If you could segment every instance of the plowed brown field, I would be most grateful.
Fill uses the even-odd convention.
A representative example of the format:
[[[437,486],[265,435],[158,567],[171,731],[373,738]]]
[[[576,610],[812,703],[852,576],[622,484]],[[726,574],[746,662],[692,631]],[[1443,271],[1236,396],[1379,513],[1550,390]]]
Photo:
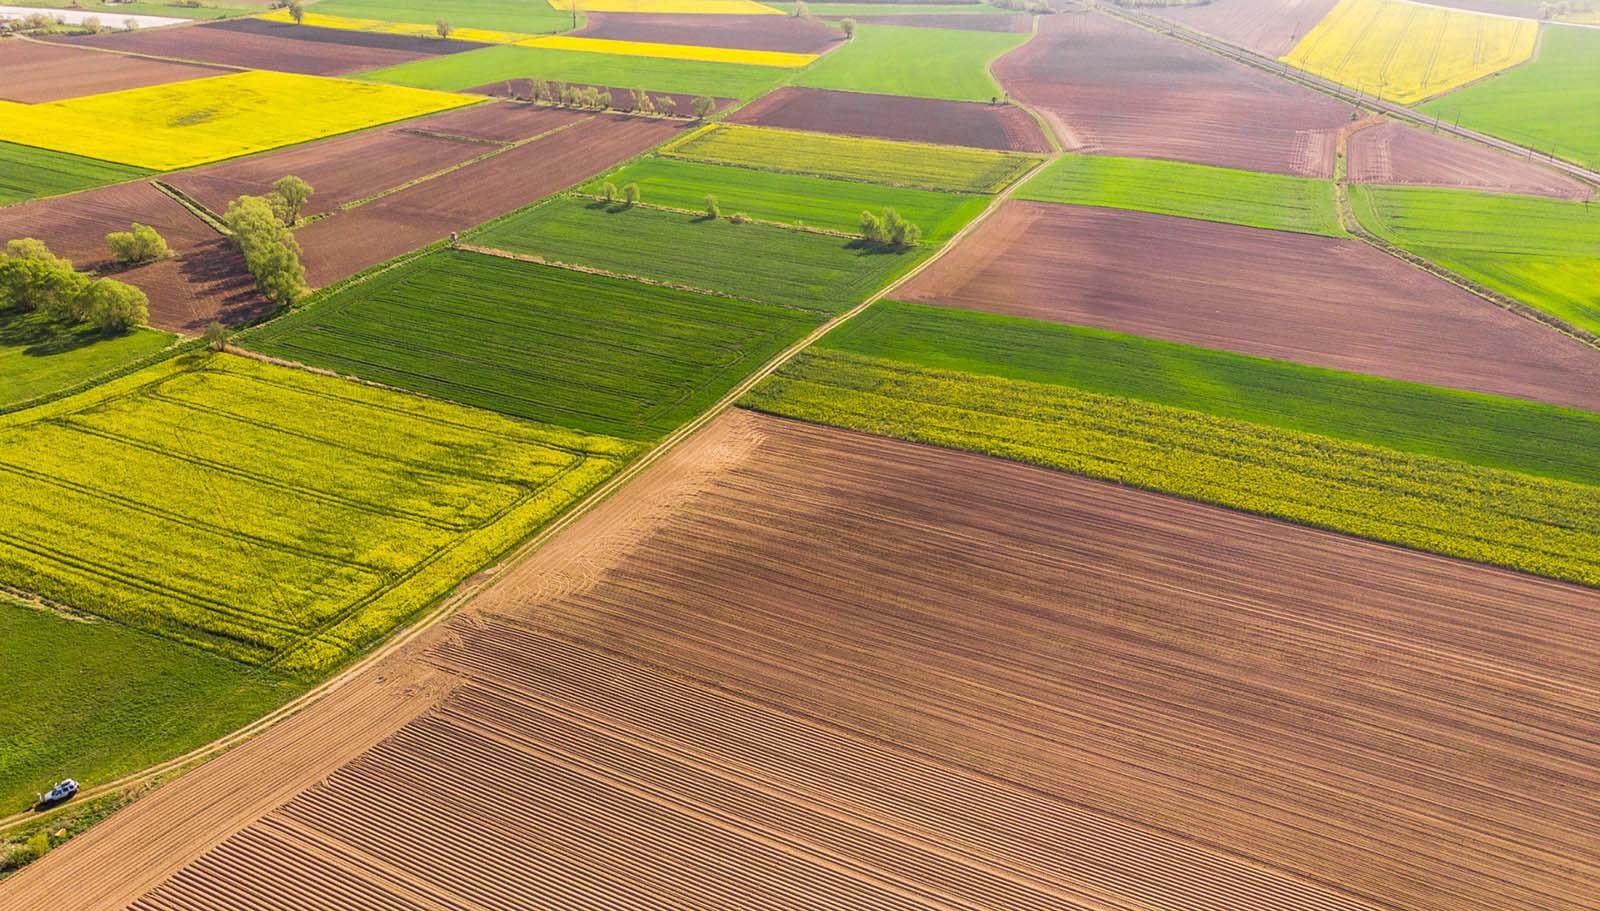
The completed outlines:
[[[409,122],[403,129],[427,134],[502,142],[511,142],[527,139],[590,116],[588,112],[517,103],[497,104],[484,103],[458,109]]]
[[[186,26],[61,39],[73,43],[132,53],[240,67],[314,75],[337,75],[414,61],[431,55],[417,51],[322,41],[295,40],[210,26]],[[362,33],[342,30],[354,36]]]
[[[273,307],[257,290],[253,279],[246,269],[242,256],[227,239],[215,238],[193,248],[176,258],[117,274],[115,278],[139,286],[150,299],[150,325],[190,335],[199,335],[213,320],[237,327],[272,312]]]
[[[569,128],[368,203],[325,217],[297,231],[309,282],[319,287],[519,208],[583,180],[662,141],[685,125],[677,121],[599,114]]]
[[[589,13],[586,27],[573,34],[593,38],[813,54],[822,52],[844,38],[840,32],[818,21],[790,16],[696,15]]]
[[[717,474],[692,475],[675,454],[499,581],[466,614],[432,636],[427,654],[460,682],[436,704],[437,686],[416,701],[431,708],[346,764],[351,748],[381,736],[386,703],[348,695],[291,719],[297,739],[270,734],[135,806],[0,887],[0,908],[73,885],[107,908],[152,881],[140,836],[163,842],[162,860],[216,846],[133,904],[140,911],[233,907],[338,908],[1054,909],[1140,911],[1587,911],[1600,881],[1600,754],[1591,645],[1600,634],[1600,593],[986,458],[734,412],[703,433],[723,453]]]
[[[931,28],[936,28],[1013,33],[1025,33],[1031,30],[1031,16],[1023,14],[910,14],[905,15],[861,16],[854,17],[858,23]]]
[[[1017,106],[951,101],[790,87],[784,87],[740,109],[728,118],[732,122],[850,135],[1020,151],[1049,152],[1049,146],[1037,123]]]
[[[1262,171],[1332,177],[1336,132],[1350,120],[1350,109],[1318,93],[1180,42],[1093,12],[1070,12],[1039,18],[1040,34],[996,62],[992,71],[1012,96],[1041,110],[1070,149],[1114,155],[1161,158]]]
[[[464,90],[469,93],[506,98],[527,99],[533,97],[532,80],[519,78],[500,81]],[[671,107],[663,107],[663,113],[681,116],[691,116],[692,104],[697,96],[687,93],[671,93],[657,92],[644,87],[653,99],[671,99]],[[576,88],[597,88],[610,94],[612,108],[625,111],[633,110],[635,88],[569,83]],[[720,111],[735,103],[735,99],[716,98],[714,111]]]
[[[1391,121],[1355,131],[1350,137],[1347,162],[1349,179],[1359,183],[1424,185],[1545,196],[1578,200],[1590,198],[1591,187],[1538,164],[1485,147]]]
[[[1337,0],[1213,0],[1203,4],[1187,6],[1149,7],[1147,12],[1274,59],[1284,55],[1336,4]]]
[[[1493,305],[1360,242],[1257,229],[1129,211],[1011,201],[948,254],[895,293],[897,298],[1090,326],[1320,366],[1600,410],[1600,351]]]
[[[18,39],[0,42],[0,99],[31,104],[106,92],[218,75],[226,71],[214,68],[134,57],[60,45]]]
[[[164,180],[214,212],[222,213],[230,201],[244,194],[258,195],[269,191],[273,182],[286,175],[298,175],[312,186],[315,192],[302,214],[307,217],[332,211],[345,203],[363,198],[484,154],[495,147],[481,143],[415,132],[427,128],[428,120],[413,121],[405,127],[374,130],[228,162],[208,168],[171,175]]]
[[[0,239],[32,237],[45,241],[52,251],[71,260],[80,268],[104,264],[111,258],[103,238],[111,231],[127,231],[134,221],[155,227],[175,252],[183,252],[218,237],[215,231],[149,182],[140,180],[48,199],[32,201],[0,209]]]

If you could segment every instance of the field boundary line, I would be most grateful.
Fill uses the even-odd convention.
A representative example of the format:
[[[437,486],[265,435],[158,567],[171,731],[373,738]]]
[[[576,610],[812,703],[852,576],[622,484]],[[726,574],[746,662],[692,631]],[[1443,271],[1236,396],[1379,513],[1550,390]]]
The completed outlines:
[[[0,818],[0,835],[76,807],[94,798],[109,795],[172,773],[226,751],[289,718],[351,684],[359,676],[401,650],[469,604],[509,568],[525,560],[667,454],[736,404],[747,392],[835,328],[852,319],[911,280],[945,256],[1011,198],[1033,173],[1058,156],[1053,154],[1037,162],[992,199],[989,205],[934,253],[856,305],[824,322],[742,379],[712,405],[683,424],[563,511],[527,540],[506,552],[493,564],[474,572],[412,624],[401,628],[343,670],[255,721],[182,755],[115,780],[83,790],[76,799],[49,813],[37,814],[30,810]]]
[[[729,300],[777,306],[751,298],[742,297],[724,292],[666,281],[574,263],[549,259],[533,254],[516,253],[498,248],[458,242],[448,248],[480,255],[521,262],[620,280],[624,280],[657,287]],[[804,311],[789,307],[783,307],[797,312],[814,313],[819,311]]]
[[[182,191],[158,178],[154,178],[149,181],[157,190],[172,199],[223,237],[233,237],[233,232],[221,221],[221,217]]]
[[[250,72],[251,68],[234,65],[202,61],[190,58],[171,57],[162,55],[82,44],[70,44],[63,42],[46,41],[26,35],[17,35],[18,39],[52,47],[64,47],[91,51],[123,57],[140,58],[162,62],[204,67],[237,72]],[[186,26],[174,25],[165,28],[181,28]],[[189,25],[195,25],[194,20]]]

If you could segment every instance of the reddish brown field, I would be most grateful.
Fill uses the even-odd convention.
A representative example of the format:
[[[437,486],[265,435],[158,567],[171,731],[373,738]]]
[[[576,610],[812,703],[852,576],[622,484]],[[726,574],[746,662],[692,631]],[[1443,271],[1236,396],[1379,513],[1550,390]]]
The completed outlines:
[[[246,68],[254,68],[313,75],[337,75],[413,61],[430,55],[421,52],[326,41],[295,40],[210,26],[185,26],[130,32],[119,32],[61,40],[113,50]],[[330,30],[352,35],[363,34],[352,30]]]
[[[495,145],[419,133],[407,128],[392,127],[345,136],[169,176],[164,180],[214,212],[222,213],[230,201],[244,194],[260,195],[268,191],[275,180],[292,173],[311,184],[315,192],[302,214],[307,217],[333,211],[346,202],[356,201],[492,151]],[[410,127],[423,128],[425,121],[411,121]]]
[[[1040,35],[996,62],[993,73],[1013,96],[1042,110],[1069,149],[1106,154],[1170,159],[1261,171],[1332,177],[1337,129],[1349,122],[1350,109],[1323,95],[1164,36],[1157,35],[1095,12],[1072,12],[1040,17]]]
[[[715,465],[699,470],[678,451],[496,583],[460,618],[428,636],[426,659],[456,681],[448,691],[411,670],[420,716],[369,682],[387,667],[62,847],[0,888],[7,909],[70,886],[81,908],[347,908],[1058,909],[1065,911],[1588,911],[1600,879],[1600,754],[1591,645],[1600,634],[1600,593],[987,458],[733,412],[690,443]]]
[[[499,142],[512,142],[531,138],[590,116],[587,112],[524,104],[480,104],[410,121],[403,129],[424,134]]]
[[[732,122],[868,137],[927,142],[1004,150],[1049,152],[1049,144],[1036,122],[1019,108],[1011,105],[996,105],[790,87],[784,87],[742,108],[728,118]]]
[[[366,268],[524,206],[585,179],[660,142],[685,125],[675,121],[598,114],[570,128],[363,205],[328,216],[297,231],[309,282],[314,286],[324,286]]]
[[[1015,33],[1025,33],[1031,30],[1031,17],[1026,14],[911,14],[907,15],[863,16],[852,17],[859,23],[901,26]]]
[[[818,21],[787,16],[695,15],[588,13],[586,27],[573,34],[594,38],[813,54],[822,52],[843,39],[842,33]]]
[[[467,93],[517,99],[531,99],[534,92],[532,80],[519,78],[501,81],[465,90]],[[691,115],[693,102],[697,96],[687,93],[668,93],[646,90],[655,99],[669,98],[672,106],[661,109],[663,113],[686,117]],[[611,107],[617,110],[630,111],[634,109],[634,96],[635,88],[602,86],[570,83],[577,88],[593,87],[608,92],[611,98]],[[735,99],[716,98],[714,112],[723,110],[735,103]]]
[[[30,104],[217,75],[227,71],[213,68],[134,57],[26,40],[0,41],[0,99]]]
[[[115,276],[144,290],[150,300],[150,325],[190,335],[199,335],[213,320],[232,326],[245,324],[271,312],[273,307],[256,289],[253,278],[246,269],[242,255],[225,238],[214,238],[173,259],[141,267]]]
[[[155,227],[175,252],[184,252],[218,237],[216,232],[146,180],[141,180],[0,208],[0,238],[33,237],[45,241],[52,251],[71,260],[81,268],[104,264],[111,255],[103,239],[108,232],[127,231],[134,220]]]
[[[1351,371],[1600,410],[1600,351],[1493,305],[1360,242],[1257,229],[1122,210],[1011,201],[951,252],[894,294],[897,298],[1097,327],[1207,347]]]
[[[1336,4],[1337,0],[1212,0],[1205,4],[1189,6],[1151,7],[1147,12],[1235,45],[1275,59],[1284,55]]]
[[[1484,147],[1389,120],[1354,132],[1349,139],[1347,168],[1349,179],[1358,183],[1409,184],[1545,196],[1578,200],[1590,198],[1591,187],[1535,163]]]

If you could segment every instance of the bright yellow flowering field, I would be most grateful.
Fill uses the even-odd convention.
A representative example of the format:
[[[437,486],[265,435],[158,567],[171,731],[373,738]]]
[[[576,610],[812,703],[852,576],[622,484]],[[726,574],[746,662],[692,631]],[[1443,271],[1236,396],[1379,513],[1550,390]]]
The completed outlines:
[[[1281,60],[1321,76],[1398,103],[1412,103],[1444,93],[1530,59],[1535,46],[1539,25],[1529,21],[1390,0],[1342,0]]]
[[[580,12],[604,12],[681,14],[786,15],[783,11],[749,0],[549,0],[550,6],[563,11],[571,11],[575,3]]]
[[[399,22],[319,14],[307,11],[303,13],[301,25],[308,26],[432,38],[438,37],[435,24]],[[534,37],[523,33],[459,27],[452,29],[449,35],[451,39],[478,43],[509,44],[515,43]],[[294,22],[289,13],[285,8],[261,15],[255,18],[280,22]]]
[[[817,55],[810,54],[618,40],[557,35],[530,39],[519,42],[520,46],[603,53],[617,55],[651,57],[787,68],[801,68],[814,61]]]
[[[450,93],[296,74],[251,71],[31,105],[0,102],[0,140],[162,171],[193,166],[476,103],[478,99]]]

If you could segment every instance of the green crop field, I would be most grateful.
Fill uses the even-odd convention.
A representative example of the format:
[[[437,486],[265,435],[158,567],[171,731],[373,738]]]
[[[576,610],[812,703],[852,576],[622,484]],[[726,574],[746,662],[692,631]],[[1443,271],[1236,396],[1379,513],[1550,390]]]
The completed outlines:
[[[1024,34],[864,24],[857,27],[855,36],[844,46],[833,51],[801,73],[795,84],[814,88],[967,101],[987,101],[1005,94],[986,69],[991,61],[1024,42],[1029,36]]]
[[[1351,203],[1359,221],[1371,232],[1395,245],[1584,330],[1600,334],[1600,212],[1581,202],[1532,197],[1425,188],[1352,186]]]
[[[821,319],[784,308],[681,291],[624,280],[459,251],[443,251],[409,263],[264,327],[240,343],[261,352],[514,415],[590,431],[634,438],[661,436],[709,406],[739,379],[817,325]]]
[[[584,199],[564,198],[516,214],[475,233],[470,239],[474,244],[581,266],[821,313],[839,312],[861,301],[911,267],[933,248],[928,243],[900,254],[863,249],[850,239],[761,224],[736,224],[646,208],[608,208]]]
[[[68,193],[94,187],[133,179],[153,173],[139,168],[4,142],[0,142],[0,206],[32,199]]]
[[[453,54],[445,54],[360,74],[359,78],[414,87],[458,91],[510,80],[526,78],[647,90],[653,92],[706,95],[744,100],[760,96],[793,74],[793,69],[621,55],[559,49],[501,45]]]
[[[139,329],[122,335],[107,337],[83,329],[63,332],[47,324],[39,314],[0,310],[0,409],[68,388],[157,352],[171,344],[174,337],[168,333],[147,329]]]
[[[1520,400],[1429,386],[1206,349],[1101,330],[928,305],[883,301],[827,335],[817,347],[938,369],[1068,387],[1407,452],[1580,483],[1600,486],[1600,414]]]
[[[744,404],[774,414],[1003,457],[1419,549],[1591,585],[1600,585],[1600,512],[1590,506],[1600,491],[1594,487],[1456,462],[1060,386],[933,369],[839,351],[809,351],[745,396]]]
[[[704,210],[707,195],[715,195],[724,214],[744,213],[755,219],[850,233],[859,232],[861,211],[891,207],[922,229],[925,242],[943,242],[983,211],[989,201],[986,197],[770,172],[665,158],[653,157],[632,163],[583,185],[580,192],[596,196],[607,181],[619,187],[636,182],[648,204],[688,210]]]
[[[532,34],[563,31],[572,28],[572,13],[556,9],[544,0],[318,0],[310,11],[320,14],[394,22],[432,24],[443,18],[457,28],[470,28]]]
[[[1042,201],[1147,211],[1167,215],[1337,237],[1346,235],[1339,223],[1332,181],[1151,159],[1067,155],[1042,170],[1017,192],[1018,198]]]
[[[922,15],[1000,14],[1006,11],[986,3],[903,2],[899,3],[877,2],[860,3],[807,3],[808,12],[815,17],[852,17]],[[795,2],[767,2],[766,5],[782,10],[792,15],[796,7]]]
[[[857,138],[809,132],[720,123],[664,145],[662,155],[675,158],[773,171],[870,182],[896,186],[975,193],[996,193],[1023,175],[1040,160],[1040,156],[919,143]]]
[[[254,668],[112,623],[76,621],[0,599],[0,662],[13,695],[0,718],[0,816],[25,810],[39,793],[68,775],[88,786],[103,783],[192,750],[245,724],[295,695],[304,685],[291,678]]]
[[[616,470],[638,447],[615,439],[511,420],[492,414],[230,356],[193,355],[167,361],[69,398],[0,418],[0,501],[7,503],[7,533],[0,541],[0,585],[38,593],[48,599],[255,664],[301,673],[325,669],[435,601],[457,582],[522,539]]]
[[[196,20],[207,20],[241,16],[266,11],[271,7],[270,0],[204,0],[205,5],[193,7],[181,6],[161,0],[149,0],[145,2],[127,2],[107,3],[100,0],[28,0],[25,6],[90,12],[99,15],[107,28],[120,28],[124,17],[131,15],[144,15]]]
[[[1548,25],[1543,28],[1535,60],[1419,106],[1422,111],[1442,121],[1501,137],[1593,168],[1600,167],[1600,29]]]

